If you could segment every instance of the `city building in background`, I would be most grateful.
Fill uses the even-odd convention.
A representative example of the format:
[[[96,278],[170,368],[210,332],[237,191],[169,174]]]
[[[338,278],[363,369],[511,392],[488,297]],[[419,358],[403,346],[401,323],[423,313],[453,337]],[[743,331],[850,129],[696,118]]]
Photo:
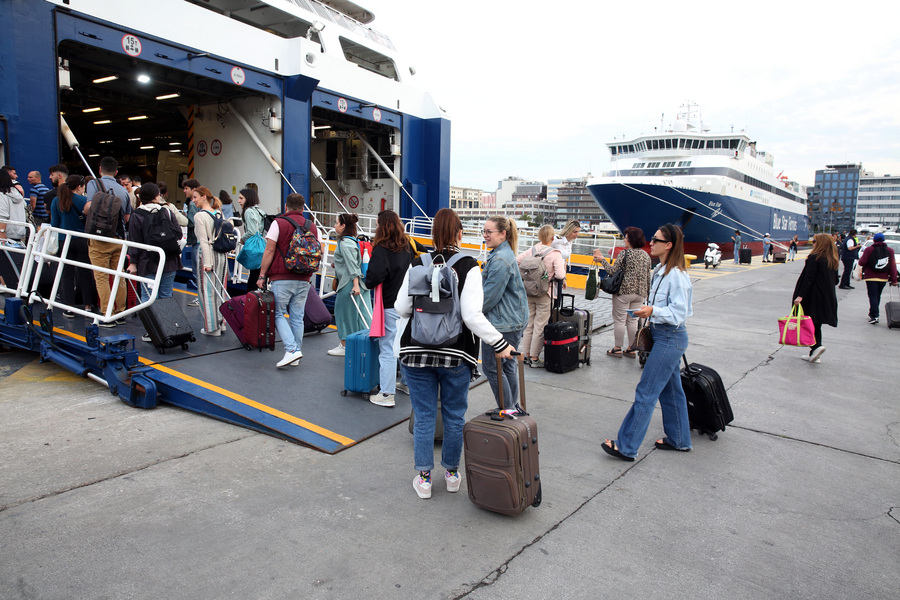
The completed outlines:
[[[826,169],[816,171],[814,187],[809,188],[808,212],[811,232],[842,232],[854,228],[856,222],[857,200],[862,164],[843,164],[827,165]]]
[[[612,224],[586,187],[587,182],[591,177],[591,173],[583,177],[560,180],[560,184],[556,187],[557,199],[556,221],[557,226],[561,227],[574,218],[582,222],[582,228],[595,230],[603,228],[609,228]]]
[[[874,224],[884,229],[900,230],[900,175],[885,174],[879,177],[873,173],[864,171],[859,179],[858,194],[855,223],[858,230],[871,229]]]
[[[547,223],[554,223],[556,219],[556,204],[548,201],[547,196],[547,186],[541,182],[522,182],[517,185],[510,198],[505,204],[503,211],[507,216],[526,221],[533,224],[539,225]]]

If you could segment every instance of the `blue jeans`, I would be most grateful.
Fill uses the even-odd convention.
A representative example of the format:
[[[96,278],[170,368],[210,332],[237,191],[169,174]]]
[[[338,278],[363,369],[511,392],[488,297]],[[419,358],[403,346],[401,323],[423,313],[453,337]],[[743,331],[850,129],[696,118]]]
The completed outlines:
[[[295,352],[301,350],[304,331],[304,319],[305,307],[310,285],[308,281],[290,280],[277,280],[271,282],[271,289],[274,295],[276,314],[275,321],[276,329],[284,345],[286,352]]]
[[[666,324],[652,324],[651,328],[654,344],[647,360],[635,393],[635,400],[620,427],[616,444],[622,454],[631,457],[635,457],[646,434],[658,398],[662,412],[663,429],[668,443],[678,449],[691,449],[691,438],[686,399],[681,382],[680,362],[688,344],[688,337],[684,326],[677,327]]]
[[[169,298],[173,296],[173,290],[176,272],[174,271],[170,271],[161,273],[157,298]],[[141,302],[145,302],[149,300],[150,294],[150,287],[147,285],[142,283],[140,286],[140,296]]]
[[[790,249],[789,247],[788,259],[789,261],[793,261],[795,257],[796,253],[796,249],[792,247]]]
[[[518,401],[518,368],[516,358],[502,360],[503,389],[504,408],[510,409],[515,407]],[[482,367],[499,406],[499,386],[496,359],[493,346],[481,342]],[[518,350],[522,336],[523,330],[509,332],[501,332],[504,339]]]
[[[414,461],[416,471],[430,471],[434,466],[434,438],[439,385],[444,430],[441,465],[448,470],[456,470],[459,465],[463,442],[463,429],[468,402],[468,392],[472,369],[467,363],[455,368],[435,367],[412,367],[400,366],[409,387],[412,407],[415,413],[414,436]]]
[[[880,314],[880,301],[883,290],[887,282],[885,281],[866,281],[868,299],[870,304],[869,313],[869,318],[879,318]]]
[[[397,322],[399,319],[399,314],[392,308],[384,308],[384,321],[385,335],[378,339],[379,351],[380,377],[380,391],[384,394],[396,394],[397,363],[397,358],[394,352],[394,343],[397,331]]]

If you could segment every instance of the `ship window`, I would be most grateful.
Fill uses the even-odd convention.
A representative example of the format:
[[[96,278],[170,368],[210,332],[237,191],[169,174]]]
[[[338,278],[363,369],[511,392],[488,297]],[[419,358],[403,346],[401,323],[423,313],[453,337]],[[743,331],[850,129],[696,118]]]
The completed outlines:
[[[291,14],[274,7],[259,3],[239,3],[245,6],[237,6],[222,1],[209,2],[209,0],[187,0],[193,4],[218,13],[276,35],[288,39],[306,36],[311,24]],[[317,33],[312,37],[313,41],[319,42]]]
[[[629,145],[629,151],[634,153],[635,149],[634,145]]]
[[[399,80],[397,74],[393,61],[388,57],[378,52],[342,37],[340,39],[341,46],[346,59],[351,62],[364,69],[395,81]]]

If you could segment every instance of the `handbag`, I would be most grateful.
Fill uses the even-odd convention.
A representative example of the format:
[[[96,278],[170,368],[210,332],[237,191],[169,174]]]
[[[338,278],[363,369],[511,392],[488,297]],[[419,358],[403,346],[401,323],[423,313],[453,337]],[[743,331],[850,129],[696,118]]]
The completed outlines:
[[[586,283],[584,296],[586,300],[592,300],[596,299],[598,294],[597,273],[598,270],[595,264],[594,266],[590,267]]]
[[[802,308],[799,304],[795,304],[792,309],[789,315],[778,320],[780,339],[780,344],[794,346],[812,346],[816,344],[814,329],[814,325],[811,317],[805,316]]]
[[[603,279],[600,283],[600,289],[608,294],[615,295],[619,293],[624,277],[626,266],[626,255],[622,252],[621,259],[621,268],[612,275]]]
[[[260,268],[266,245],[266,241],[258,232],[249,237],[243,245],[237,257],[237,261],[246,268],[252,270]]]
[[[373,306],[373,313],[369,337],[384,337],[385,333],[383,294],[383,284],[378,284],[375,288]]]
[[[642,319],[639,323],[639,328],[636,334],[634,344],[631,345],[632,350],[649,353],[652,349],[654,342],[648,321]]]

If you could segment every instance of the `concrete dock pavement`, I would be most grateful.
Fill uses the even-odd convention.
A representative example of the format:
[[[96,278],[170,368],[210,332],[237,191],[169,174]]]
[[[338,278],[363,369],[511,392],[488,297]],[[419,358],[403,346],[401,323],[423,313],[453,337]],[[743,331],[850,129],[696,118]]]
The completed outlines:
[[[779,346],[776,319],[789,311],[792,289],[804,263],[750,265],[716,277],[696,277],[687,359],[717,368],[728,389],[736,420],[715,442],[694,433],[692,453],[655,451],[652,441],[663,433],[657,413],[636,463],[627,463],[605,456],[598,444],[615,433],[630,404],[641,369],[636,360],[605,356],[613,341],[611,328],[594,335],[592,365],[561,376],[532,368],[526,373],[529,410],[539,422],[544,503],[513,519],[476,509],[464,494],[447,494],[436,469],[434,498],[420,501],[413,490],[412,441],[404,423],[333,456],[168,407],[144,412],[119,403],[97,385],[16,355],[1,354],[0,395],[0,598],[476,598],[480,599],[629,597],[634,598],[896,598],[900,583],[900,397],[893,384],[900,360],[900,332],[867,324],[865,288],[838,290],[840,327],[825,327],[822,365],[800,360],[806,350]],[[470,416],[491,406],[490,387],[481,385],[470,392]],[[316,377],[298,367],[296,393],[302,393],[303,377]]]

